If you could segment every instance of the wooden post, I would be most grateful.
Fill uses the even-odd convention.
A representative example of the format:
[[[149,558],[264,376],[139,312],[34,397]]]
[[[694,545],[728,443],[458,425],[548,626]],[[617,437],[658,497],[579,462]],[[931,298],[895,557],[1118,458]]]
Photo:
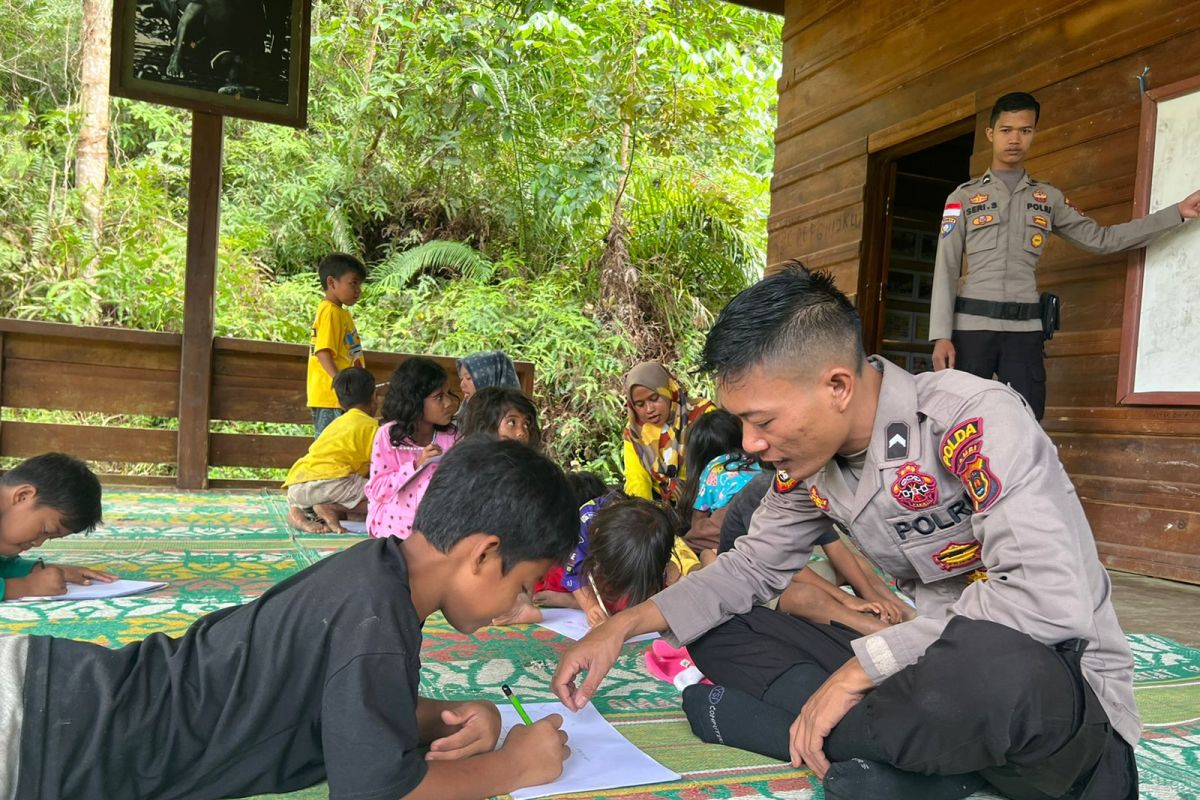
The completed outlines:
[[[223,116],[194,111],[192,129],[185,292],[184,324],[180,368],[180,379],[177,486],[182,489],[202,489],[207,487],[209,458],[209,422],[214,326],[214,299],[218,241],[223,145]]]

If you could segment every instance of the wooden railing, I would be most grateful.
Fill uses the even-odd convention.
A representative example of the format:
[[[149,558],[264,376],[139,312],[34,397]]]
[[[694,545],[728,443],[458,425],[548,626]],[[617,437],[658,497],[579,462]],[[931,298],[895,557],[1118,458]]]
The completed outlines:
[[[184,430],[12,421],[0,422],[0,456],[26,457],[49,451],[63,451],[90,461],[123,464],[167,464],[177,468],[190,457],[192,474],[207,475],[210,467],[288,468],[312,442],[309,436],[209,432],[212,420],[311,424],[311,415],[304,402],[308,347],[302,345],[215,337],[211,362],[209,416],[201,430],[207,432],[207,447],[192,447]],[[120,415],[140,415],[178,419],[180,406],[182,337],[178,334],[0,319],[0,407]],[[368,350],[366,363],[381,384],[409,355]],[[112,473],[102,476],[107,483],[176,485],[177,478]],[[518,375],[526,392],[532,391],[534,370],[529,362],[516,362]],[[252,486],[277,483],[269,480],[207,480],[210,486]],[[452,387],[458,388],[454,357],[431,356],[446,369]]]

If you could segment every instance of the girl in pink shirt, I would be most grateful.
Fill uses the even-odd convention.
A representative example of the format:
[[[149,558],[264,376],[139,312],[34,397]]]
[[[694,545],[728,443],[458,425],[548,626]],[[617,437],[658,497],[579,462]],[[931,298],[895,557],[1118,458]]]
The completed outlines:
[[[368,500],[367,529],[373,537],[395,536],[404,539],[410,535],[417,508],[443,454],[456,441],[456,431],[451,422],[459,400],[449,389],[447,373],[432,358],[414,357],[403,362],[392,374],[381,411],[382,423],[374,439],[370,467],[370,476],[364,490]]]

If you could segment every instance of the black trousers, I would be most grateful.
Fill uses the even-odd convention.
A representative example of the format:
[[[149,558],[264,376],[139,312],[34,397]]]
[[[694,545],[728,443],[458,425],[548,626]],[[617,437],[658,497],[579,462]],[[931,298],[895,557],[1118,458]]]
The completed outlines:
[[[1131,800],[1137,797],[1137,773],[1132,749],[1112,728],[1102,707],[1080,672],[1081,645],[1050,648],[1006,626],[954,616],[937,642],[914,664],[889,677],[848,713],[826,741],[827,755],[845,760],[854,756],[879,757],[901,770],[926,774],[951,775],[978,772],[1000,792],[1015,800],[1070,798],[1074,800]],[[760,607],[722,624],[688,646],[695,663],[714,683],[738,688],[760,699],[773,681],[797,663],[817,664],[831,672],[854,656],[849,643],[859,635],[837,627],[812,623]],[[852,749],[855,735],[870,741],[870,753],[832,753],[834,742],[839,750]]]
[[[1028,401],[1038,420],[1044,416],[1046,395],[1046,375],[1044,361],[1044,336],[1041,331],[1025,332],[1004,332],[981,330],[955,330],[951,336],[955,351],[955,368],[988,379],[995,377],[1001,382],[1008,384]]]

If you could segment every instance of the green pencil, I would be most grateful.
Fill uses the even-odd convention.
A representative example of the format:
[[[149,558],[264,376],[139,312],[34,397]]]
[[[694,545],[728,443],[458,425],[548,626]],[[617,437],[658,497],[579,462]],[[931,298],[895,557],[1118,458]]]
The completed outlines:
[[[534,724],[524,709],[521,702],[508,685],[504,684],[501,688],[506,697],[509,699],[523,721],[528,726]]]

